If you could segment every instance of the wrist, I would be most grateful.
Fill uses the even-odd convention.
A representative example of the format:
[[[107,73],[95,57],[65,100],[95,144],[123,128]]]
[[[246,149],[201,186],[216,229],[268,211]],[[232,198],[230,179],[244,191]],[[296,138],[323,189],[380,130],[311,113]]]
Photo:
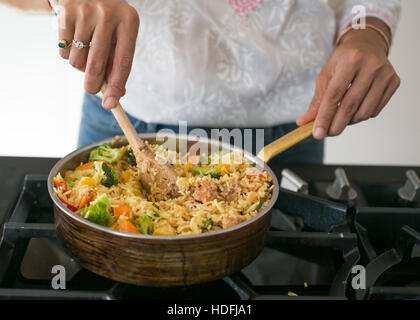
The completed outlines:
[[[336,46],[337,46],[343,43],[351,43],[356,45],[361,43],[365,43],[373,45],[378,48],[383,48],[388,56],[388,54],[390,49],[392,37],[391,31],[389,27],[381,20],[377,18],[373,17],[368,17],[366,20],[366,25],[364,29],[353,28],[351,25],[344,30],[337,38],[336,42]]]
[[[360,30],[352,29],[345,35],[343,37],[337,45],[342,44],[355,44],[366,43],[370,44],[383,51],[387,56],[389,49],[389,42],[380,34],[376,31],[372,29],[366,28],[368,29]]]

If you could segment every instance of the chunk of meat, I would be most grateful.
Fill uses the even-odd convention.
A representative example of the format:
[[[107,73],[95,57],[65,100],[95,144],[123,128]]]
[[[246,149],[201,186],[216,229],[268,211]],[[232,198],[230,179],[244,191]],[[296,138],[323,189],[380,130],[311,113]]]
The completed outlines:
[[[238,197],[238,184],[234,183],[231,187],[226,190],[224,190],[222,194],[226,201],[229,202],[233,202],[237,201]]]
[[[233,217],[224,217],[222,220],[222,226],[224,229],[232,227],[238,224],[238,219]]]
[[[217,186],[213,183],[206,179],[205,179],[201,181],[200,186],[195,189],[193,195],[194,199],[197,201],[204,203],[215,200],[217,197]]]

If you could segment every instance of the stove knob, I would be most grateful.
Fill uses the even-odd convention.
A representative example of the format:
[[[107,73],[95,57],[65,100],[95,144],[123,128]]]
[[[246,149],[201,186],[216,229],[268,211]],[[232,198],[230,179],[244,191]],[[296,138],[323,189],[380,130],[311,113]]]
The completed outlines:
[[[334,183],[327,187],[326,191],[329,197],[335,200],[342,201],[352,201],[356,199],[358,195],[356,191],[351,187],[348,179],[344,169],[339,168],[335,170],[335,175],[336,177]]]
[[[308,194],[308,183],[303,180],[292,171],[289,169],[284,169],[282,172],[282,177],[281,184],[280,186],[284,189],[295,192],[306,194]]]
[[[410,170],[406,172],[406,175],[408,179],[403,187],[402,187],[398,190],[398,194],[401,199],[411,202],[420,202],[420,180],[417,174],[414,170]]]

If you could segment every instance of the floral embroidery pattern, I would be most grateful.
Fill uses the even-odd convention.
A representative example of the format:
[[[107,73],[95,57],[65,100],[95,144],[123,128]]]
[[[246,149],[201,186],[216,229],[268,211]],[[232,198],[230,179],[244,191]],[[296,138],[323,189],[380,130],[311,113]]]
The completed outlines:
[[[243,18],[247,18],[249,14],[250,11],[254,11],[256,8],[258,4],[262,4],[264,0],[229,0],[229,5],[233,7],[235,13],[242,13]]]

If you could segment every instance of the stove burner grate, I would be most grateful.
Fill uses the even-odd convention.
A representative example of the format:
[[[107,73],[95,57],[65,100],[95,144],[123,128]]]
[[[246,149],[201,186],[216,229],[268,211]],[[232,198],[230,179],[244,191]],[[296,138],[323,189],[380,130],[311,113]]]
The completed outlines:
[[[306,286],[299,280],[284,279],[278,283],[251,276],[253,267],[256,271],[259,265],[265,263],[257,260],[240,272],[220,280],[205,284],[176,288],[146,288],[115,282],[92,273],[82,268],[72,259],[66,255],[57,241],[53,222],[52,203],[48,195],[46,184],[47,177],[43,175],[27,175],[24,180],[20,195],[2,228],[0,247],[0,299],[62,299],[107,300],[133,298],[149,300],[170,299],[225,299],[229,300],[316,299],[378,299],[401,298],[411,299],[420,298],[420,275],[412,270],[403,274],[411,276],[405,286],[394,285],[386,276],[398,272],[395,268],[404,260],[418,263],[418,259],[409,259],[402,253],[403,258],[377,274],[370,289],[362,293],[351,290],[350,281],[352,268],[359,263],[365,264],[369,269],[369,257],[373,259],[378,258],[366,232],[353,232],[351,226],[339,218],[340,223],[327,232],[310,232],[302,230],[302,219],[296,219],[278,211],[274,212],[277,228],[273,227],[267,238],[266,251],[275,251],[297,260],[299,265],[309,273],[316,269],[318,273],[325,273],[322,281],[316,277]],[[55,264],[65,265],[68,279],[66,290],[52,290],[51,285],[51,267]],[[410,249],[415,242],[412,237],[406,242],[399,242],[403,248]],[[404,228],[404,232],[412,236],[417,236],[416,230]],[[285,271],[277,265],[270,266],[274,273]],[[343,213],[343,206],[337,206],[334,212]],[[310,202],[304,202],[308,208]],[[296,270],[292,267],[288,272]],[[296,195],[290,194],[292,198]]]

